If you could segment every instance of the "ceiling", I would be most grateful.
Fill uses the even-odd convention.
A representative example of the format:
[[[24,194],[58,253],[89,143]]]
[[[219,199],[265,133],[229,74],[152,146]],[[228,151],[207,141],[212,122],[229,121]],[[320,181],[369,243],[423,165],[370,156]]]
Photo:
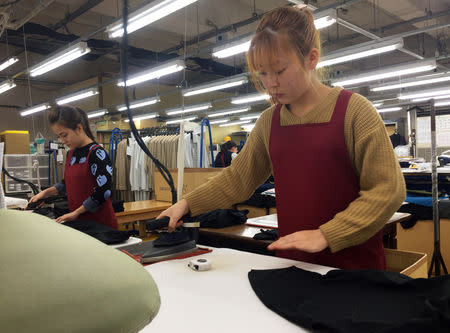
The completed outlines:
[[[42,103],[86,87],[99,84],[97,78],[101,75],[101,85],[113,84],[120,77],[120,40],[109,39],[104,28],[122,15],[122,0],[62,0],[58,1],[42,0],[0,0],[0,62],[12,56],[17,56],[19,61],[0,73],[0,81],[13,77],[18,87],[0,95],[0,109],[19,110],[27,106]],[[199,0],[199,1],[129,35],[129,51],[128,55],[129,73],[133,73],[161,62],[179,57],[186,58],[187,71],[144,84],[133,91],[133,96],[143,97],[154,92],[168,91],[167,98],[157,111],[181,103],[178,86],[191,86],[240,73],[246,72],[245,57],[241,55],[220,60],[211,58],[211,50],[214,45],[253,32],[261,16],[267,11],[291,2],[282,0]],[[406,34],[404,41],[407,51],[398,51],[329,67],[324,71],[324,80],[328,81],[373,69],[423,58],[438,58],[438,71],[450,71],[450,0],[404,0],[338,1],[318,0],[309,2],[319,12],[325,9],[333,9],[339,18],[360,29],[349,29],[347,24],[336,24],[321,31],[323,55],[354,45],[389,36]],[[27,69],[73,41],[86,41],[93,52],[37,78],[28,78]],[[222,100],[234,94],[254,91],[252,85],[207,96],[208,100]],[[366,85],[352,88],[372,99],[389,97],[392,93],[372,94]],[[124,102],[121,96],[109,96],[105,94],[103,104],[107,106]],[[129,2],[130,11],[150,2],[134,0]],[[443,26],[423,33],[414,33],[415,30],[438,25]]]

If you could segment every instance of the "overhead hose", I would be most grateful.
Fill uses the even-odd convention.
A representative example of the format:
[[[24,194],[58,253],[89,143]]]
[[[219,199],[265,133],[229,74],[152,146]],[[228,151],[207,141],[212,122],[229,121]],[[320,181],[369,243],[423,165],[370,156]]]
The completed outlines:
[[[164,179],[168,184],[171,190],[172,198],[172,204],[175,204],[177,201],[177,194],[172,176],[167,168],[157,159],[151,154],[137,130],[134,122],[132,114],[130,110],[129,103],[127,82],[128,74],[128,35],[127,31],[128,17],[128,0],[123,0],[123,29],[124,31],[122,39],[121,50],[121,63],[122,77],[124,84],[124,95],[127,115],[129,120],[130,127],[135,139],[139,146],[151,160],[152,160]]]

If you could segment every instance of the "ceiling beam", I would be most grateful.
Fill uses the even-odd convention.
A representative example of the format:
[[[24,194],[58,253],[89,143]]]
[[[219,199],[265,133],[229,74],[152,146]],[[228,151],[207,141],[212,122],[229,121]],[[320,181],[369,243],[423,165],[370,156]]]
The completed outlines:
[[[82,5],[77,9],[71,13],[67,14],[64,19],[61,20],[53,25],[49,26],[49,28],[56,31],[57,30],[69,23],[86,12],[99,4],[105,0],[88,0]]]

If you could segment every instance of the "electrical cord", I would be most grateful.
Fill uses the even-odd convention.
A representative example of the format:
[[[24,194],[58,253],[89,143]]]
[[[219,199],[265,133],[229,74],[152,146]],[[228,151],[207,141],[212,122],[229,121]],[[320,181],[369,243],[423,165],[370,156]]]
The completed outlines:
[[[2,169],[6,176],[7,176],[13,180],[20,183],[24,183],[28,184],[31,188],[34,194],[35,195],[39,193],[39,191],[35,184],[32,183],[28,181],[21,179],[20,179],[9,174],[7,170],[3,167],[2,168]]]
[[[130,110],[129,103],[127,82],[128,74],[128,35],[127,31],[128,17],[128,0],[123,0],[123,28],[124,32],[123,34],[121,46],[122,56],[121,66],[122,74],[124,85],[124,95],[127,115],[129,120],[130,127],[134,137],[139,146],[152,161],[160,172],[164,179],[168,184],[171,190],[172,198],[172,204],[175,204],[177,201],[177,194],[172,176],[167,168],[157,159],[151,154],[137,130],[134,122],[132,114]]]

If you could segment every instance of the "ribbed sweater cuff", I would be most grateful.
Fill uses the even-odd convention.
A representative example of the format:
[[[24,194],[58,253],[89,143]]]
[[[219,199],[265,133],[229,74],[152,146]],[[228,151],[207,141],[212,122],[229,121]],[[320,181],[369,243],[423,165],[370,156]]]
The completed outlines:
[[[191,216],[195,216],[200,214],[201,213],[202,213],[201,209],[201,205],[202,199],[197,196],[192,195],[192,193],[189,193],[183,196],[183,197],[188,203],[190,214]]]
[[[334,253],[345,248],[348,244],[342,236],[343,234],[342,230],[336,227],[336,225],[331,223],[326,223],[322,225],[318,228],[321,230],[328,242],[331,252]]]

